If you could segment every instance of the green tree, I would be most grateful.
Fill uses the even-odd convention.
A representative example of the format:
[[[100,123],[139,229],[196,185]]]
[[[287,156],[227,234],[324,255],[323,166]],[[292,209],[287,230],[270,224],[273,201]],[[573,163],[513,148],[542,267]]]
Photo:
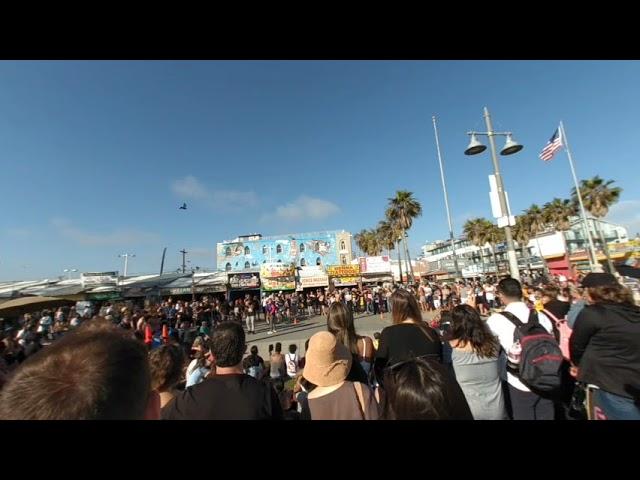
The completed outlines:
[[[386,218],[391,221],[397,224],[401,232],[401,238],[404,244],[405,254],[408,261],[412,283],[415,280],[407,243],[407,232],[411,227],[414,219],[422,215],[422,205],[414,198],[413,193],[405,190],[398,190],[394,197],[388,199],[389,203],[386,212]]]

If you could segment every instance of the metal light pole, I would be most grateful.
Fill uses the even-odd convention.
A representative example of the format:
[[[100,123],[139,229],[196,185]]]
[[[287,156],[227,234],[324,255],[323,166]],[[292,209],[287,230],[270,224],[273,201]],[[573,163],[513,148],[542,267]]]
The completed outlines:
[[[124,254],[118,255],[119,258],[124,258],[124,271],[123,275],[126,279],[127,276],[128,268],[128,261],[129,257],[135,258],[133,257],[137,256],[134,254],[126,253]]]
[[[72,269],[68,269],[68,268],[63,270],[65,274],[66,272],[67,274],[68,279],[71,279],[71,274],[72,272],[76,272],[79,270],[74,268]]]
[[[503,155],[509,155],[520,151],[523,147],[513,140],[511,132],[494,132],[492,127],[491,118],[487,107],[484,107],[484,116],[487,128],[487,132],[468,132],[471,137],[471,142],[464,154],[471,155],[481,153],[487,148],[476,140],[476,135],[483,135],[488,136],[490,145],[497,190],[503,221],[506,220],[504,227],[505,235],[507,246],[507,252],[511,277],[520,281],[519,271],[516,254],[512,233],[510,225],[509,212],[507,206],[507,202],[497,156],[494,137],[497,135],[508,137],[505,146],[500,153]]]
[[[437,152],[439,163],[442,185],[447,216],[451,244],[456,275],[460,278],[462,278],[462,274],[459,267],[457,256],[455,249],[455,242],[450,211],[449,207],[448,196],[444,176],[443,165],[440,148],[438,132],[436,122],[436,117],[432,115],[436,144]]]

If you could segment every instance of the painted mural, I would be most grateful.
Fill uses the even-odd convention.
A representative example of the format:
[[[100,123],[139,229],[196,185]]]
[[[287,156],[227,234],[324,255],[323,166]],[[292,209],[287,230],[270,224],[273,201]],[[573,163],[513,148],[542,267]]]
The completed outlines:
[[[340,263],[337,248],[336,234],[341,233],[333,231],[286,235],[279,237],[268,237],[257,240],[247,240],[240,242],[217,243],[217,270],[237,271],[249,268],[258,268],[267,263],[276,263],[293,264],[297,266],[334,265]]]

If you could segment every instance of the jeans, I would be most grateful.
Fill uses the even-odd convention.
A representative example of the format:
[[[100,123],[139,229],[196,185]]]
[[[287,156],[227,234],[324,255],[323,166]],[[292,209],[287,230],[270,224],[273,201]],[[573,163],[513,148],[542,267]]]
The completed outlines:
[[[595,409],[601,410],[607,420],[640,420],[640,406],[631,399],[598,389],[594,392],[593,401]]]
[[[253,332],[255,329],[255,317],[253,316],[247,316],[246,318],[246,322],[247,330],[251,332]]]

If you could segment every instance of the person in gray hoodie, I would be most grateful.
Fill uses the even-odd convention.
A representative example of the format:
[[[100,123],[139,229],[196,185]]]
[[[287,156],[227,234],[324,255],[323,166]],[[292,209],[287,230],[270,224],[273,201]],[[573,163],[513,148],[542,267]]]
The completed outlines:
[[[582,286],[586,289],[588,305],[584,307],[576,318],[570,342],[571,361],[578,367],[578,381],[588,384],[593,391],[593,416],[598,419],[625,420],[640,420],[640,307],[635,305],[632,293],[625,287],[619,284],[613,275],[606,273],[590,273],[583,279]]]

